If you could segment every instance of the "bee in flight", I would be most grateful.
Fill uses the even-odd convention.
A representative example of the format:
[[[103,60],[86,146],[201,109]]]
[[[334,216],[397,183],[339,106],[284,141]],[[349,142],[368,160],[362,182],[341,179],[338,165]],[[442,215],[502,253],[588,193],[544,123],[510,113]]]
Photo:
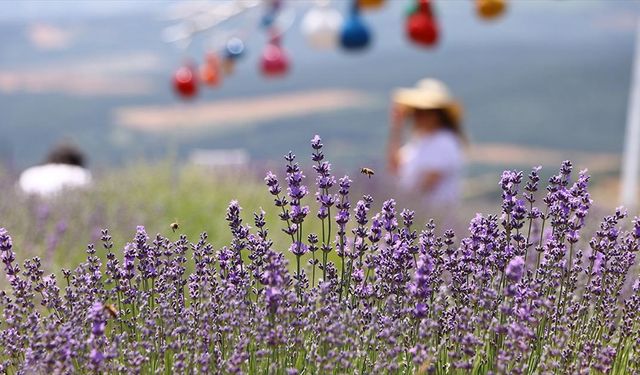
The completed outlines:
[[[170,227],[174,233],[176,233],[174,232],[180,228],[179,224],[176,219],[175,221],[170,224]]]
[[[374,170],[366,167],[362,167],[360,171],[361,173],[368,176],[368,178],[370,178],[375,174]]]
[[[104,308],[113,318],[117,318],[118,314],[118,312],[114,305],[108,304],[104,304]]]

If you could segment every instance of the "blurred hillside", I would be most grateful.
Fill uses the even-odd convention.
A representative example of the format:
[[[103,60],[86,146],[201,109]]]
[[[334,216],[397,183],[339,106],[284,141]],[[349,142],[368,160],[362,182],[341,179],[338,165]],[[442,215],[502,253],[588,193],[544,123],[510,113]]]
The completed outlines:
[[[162,19],[172,2],[100,2],[75,7],[70,3],[0,2],[0,155],[5,162],[17,169],[39,162],[48,148],[59,139],[73,139],[89,152],[93,165],[111,165],[146,158],[164,158],[170,154],[186,157],[193,148],[243,148],[255,160],[279,158],[283,150],[301,148],[315,132],[321,134],[335,160],[346,166],[381,165],[387,129],[388,97],[393,87],[410,85],[424,76],[434,76],[446,81],[466,105],[466,125],[476,145],[490,144],[496,152],[509,147],[527,151],[512,158],[487,158],[482,147],[473,154],[469,173],[474,176],[496,171],[519,160],[528,166],[537,163],[526,156],[555,149],[559,159],[567,152],[596,152],[613,159],[621,151],[638,3],[623,1],[511,1],[508,13],[502,19],[488,23],[477,18],[469,1],[436,1],[443,38],[436,50],[424,50],[413,47],[404,39],[403,18],[407,1],[390,1],[379,11],[364,14],[375,35],[374,46],[366,53],[351,55],[339,51],[323,52],[313,51],[303,40],[296,23],[283,41],[292,56],[293,70],[284,80],[264,80],[257,71],[257,56],[266,40],[260,33],[248,39],[248,55],[218,90],[204,90],[194,103],[183,103],[171,93],[170,78],[185,56],[177,47],[160,42],[163,28],[171,24]],[[188,126],[197,121],[191,107],[203,107],[204,113],[220,110],[218,103],[243,105],[243,101],[304,94],[313,99],[319,93],[346,90],[358,99],[335,108],[330,105],[305,107],[281,115],[205,119],[198,127]],[[163,130],[143,129],[135,123],[161,109],[168,118],[178,118],[175,124],[165,122]],[[205,38],[196,39],[185,55],[202,60]],[[294,3],[300,19],[309,2]],[[616,161],[606,168],[608,174],[616,172]],[[338,7],[346,10],[347,2],[336,1]]]

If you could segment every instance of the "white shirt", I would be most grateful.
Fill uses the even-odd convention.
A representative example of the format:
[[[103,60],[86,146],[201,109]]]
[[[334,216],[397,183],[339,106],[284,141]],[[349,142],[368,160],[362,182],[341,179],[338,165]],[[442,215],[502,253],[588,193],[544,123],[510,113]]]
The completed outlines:
[[[89,185],[91,181],[91,175],[89,171],[84,168],[78,166],[65,164],[44,164],[46,165],[35,166],[27,169],[21,173],[18,183],[21,190],[28,194],[33,194],[43,196],[51,196],[56,194],[66,188],[76,188]]]
[[[432,190],[421,194],[421,198],[424,204],[430,207],[441,207],[456,204],[459,200],[461,192],[461,182],[463,162],[462,147],[459,139],[453,132],[446,130],[440,130],[435,133],[412,138],[408,143],[401,148],[400,153],[399,184],[406,192],[420,193],[420,183],[424,178],[425,173],[432,172],[439,172],[443,177]]]

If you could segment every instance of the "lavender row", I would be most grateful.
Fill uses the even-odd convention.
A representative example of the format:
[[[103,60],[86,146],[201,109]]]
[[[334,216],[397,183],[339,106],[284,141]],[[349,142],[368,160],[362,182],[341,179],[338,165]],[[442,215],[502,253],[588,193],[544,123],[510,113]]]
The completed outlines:
[[[451,229],[439,235],[433,221],[419,227],[411,210],[398,210],[394,200],[383,201],[379,212],[373,213],[374,198],[366,195],[355,202],[350,195],[351,179],[334,177],[324,155],[320,137],[311,139],[315,197],[293,153],[287,153],[284,180],[269,172],[264,180],[278,208],[283,235],[290,239],[289,249],[275,249],[263,210],[254,213],[251,226],[245,223],[239,203],[232,200],[225,215],[233,240],[225,247],[214,250],[204,232],[196,243],[183,236],[174,241],[160,235],[151,238],[141,226],[132,241],[117,251],[107,230],[102,231],[102,251],[89,244],[86,261],[73,270],[62,270],[61,276],[45,275],[39,257],[17,264],[12,240],[6,229],[0,229],[0,254],[10,288],[0,293],[0,372],[12,374],[53,373],[97,373],[166,374],[181,373],[280,374],[325,373],[346,374],[403,373],[439,374],[640,373],[640,285],[637,279],[636,256],[640,242],[640,223],[637,218],[629,222],[622,207],[605,218],[591,238],[585,234],[585,224],[592,202],[587,187],[590,177],[583,171],[572,181],[572,163],[565,162],[544,191],[539,191],[539,168],[534,168],[525,180],[523,172],[507,171],[501,176],[502,202],[500,215],[478,215],[470,221],[468,236],[458,240]]]

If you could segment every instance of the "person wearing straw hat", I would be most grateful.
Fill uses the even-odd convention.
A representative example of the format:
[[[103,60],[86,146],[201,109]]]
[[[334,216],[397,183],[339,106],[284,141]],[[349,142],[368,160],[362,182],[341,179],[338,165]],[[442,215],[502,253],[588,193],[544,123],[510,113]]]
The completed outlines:
[[[389,171],[397,177],[400,187],[408,193],[416,194],[427,208],[446,209],[456,205],[460,197],[463,157],[463,144],[467,141],[461,126],[462,108],[459,102],[452,97],[447,87],[441,82],[435,79],[428,78],[419,81],[414,87],[397,89],[393,94],[393,110],[388,148]],[[412,123],[411,133],[407,142],[403,145],[403,128],[406,121]]]

